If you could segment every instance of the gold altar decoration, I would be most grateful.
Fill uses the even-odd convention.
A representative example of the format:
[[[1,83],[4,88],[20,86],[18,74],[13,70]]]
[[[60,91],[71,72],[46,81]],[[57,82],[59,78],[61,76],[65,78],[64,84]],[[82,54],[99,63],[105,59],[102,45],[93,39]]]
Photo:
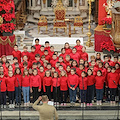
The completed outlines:
[[[82,27],[81,31],[82,29],[82,35],[83,33],[83,22],[82,17],[78,16],[76,18],[75,16],[74,23],[74,34],[75,32],[75,28],[78,27]]]
[[[46,4],[46,0],[43,0],[43,4]]]
[[[88,39],[87,43],[86,41],[86,46],[90,47],[93,46],[93,43],[92,43],[90,38],[92,34],[91,33],[90,28],[91,30],[91,2],[94,2],[94,0],[88,0],[89,4],[89,25],[88,26],[89,32],[87,33]]]
[[[0,25],[3,24],[3,19],[0,15]]]
[[[38,24],[38,34],[40,31],[40,27],[46,27],[46,33],[47,31],[48,26],[47,22],[47,18],[45,16],[41,16],[39,19]]]
[[[54,8],[55,18],[53,21],[53,33],[55,33],[55,28],[57,33],[57,29],[60,28],[64,28],[66,35],[67,33],[67,26],[65,22],[65,18],[66,12],[65,6],[64,8],[63,5],[61,1],[62,0],[59,0],[56,7]]]

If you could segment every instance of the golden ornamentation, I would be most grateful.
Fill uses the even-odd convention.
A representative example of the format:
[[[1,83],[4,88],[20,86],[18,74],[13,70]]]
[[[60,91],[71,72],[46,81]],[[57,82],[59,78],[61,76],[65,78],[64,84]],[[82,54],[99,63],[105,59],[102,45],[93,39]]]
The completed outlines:
[[[3,24],[3,19],[0,15],[0,25]]]
[[[55,34],[55,28],[56,30],[57,32],[57,28],[64,28],[65,29],[65,33],[67,33],[67,26],[65,22],[66,9],[64,8],[62,3],[61,0],[59,0],[56,7],[54,8],[55,18],[53,21],[53,26],[54,24],[53,31]]]
[[[43,0],[43,4],[46,4],[46,0]]]
[[[78,17],[75,17],[74,22],[74,34],[75,32],[75,27],[82,27],[82,35],[83,33],[83,21],[81,17],[80,16],[76,16]]]
[[[46,33],[47,31],[48,26],[47,22],[47,18],[45,16],[41,16],[39,19],[38,26],[38,34],[40,31],[40,27],[46,27]]]
[[[88,39],[87,43],[86,41],[86,46],[90,47],[93,46],[93,43],[92,43],[90,38],[92,34],[91,33],[90,28],[91,30],[91,2],[93,1],[89,0],[89,23],[88,28],[89,32],[87,33]]]

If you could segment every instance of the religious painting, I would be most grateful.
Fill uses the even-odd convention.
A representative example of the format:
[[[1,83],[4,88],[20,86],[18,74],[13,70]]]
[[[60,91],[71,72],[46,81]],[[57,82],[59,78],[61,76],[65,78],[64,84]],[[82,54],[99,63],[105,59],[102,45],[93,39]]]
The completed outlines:
[[[85,0],[79,0],[79,6],[85,6]]]

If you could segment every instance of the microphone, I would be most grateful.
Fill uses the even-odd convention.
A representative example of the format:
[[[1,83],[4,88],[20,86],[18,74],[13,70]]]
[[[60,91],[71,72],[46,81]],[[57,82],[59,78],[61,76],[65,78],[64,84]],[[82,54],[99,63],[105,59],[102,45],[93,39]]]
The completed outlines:
[[[0,83],[2,83],[2,80],[0,80]]]
[[[114,80],[112,81],[115,83],[116,83]]]
[[[17,78],[18,83],[19,81],[19,79]]]

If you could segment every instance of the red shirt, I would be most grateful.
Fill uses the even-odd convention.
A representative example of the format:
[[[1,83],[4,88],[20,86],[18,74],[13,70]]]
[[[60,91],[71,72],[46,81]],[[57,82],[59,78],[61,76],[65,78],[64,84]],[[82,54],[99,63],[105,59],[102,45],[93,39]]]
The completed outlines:
[[[65,47],[65,52],[68,56],[72,51],[70,48],[66,49]]]
[[[60,78],[52,78],[52,81],[51,92],[53,91],[53,87],[59,87],[60,85]]]
[[[77,53],[73,54],[72,52],[70,55],[70,59],[71,57],[72,59],[77,61],[77,63],[79,63],[80,57],[81,56]]]
[[[2,80],[1,85],[1,92],[5,92],[6,90],[6,79],[8,78],[5,77],[1,78],[0,76],[0,80]]]
[[[47,60],[49,62],[51,58],[49,55],[45,55],[45,60]]]
[[[35,45],[36,48],[35,51],[37,55],[40,49],[41,45]]]
[[[45,47],[44,51],[45,50],[48,50],[48,54],[51,50],[50,49],[50,47]]]
[[[24,76],[26,77],[22,76],[22,87],[29,87],[30,85],[30,76],[26,76],[28,75]]]
[[[25,57],[25,54],[28,58],[29,61],[29,52],[28,51],[26,52],[23,51],[21,54],[22,59],[24,55]]]
[[[102,76],[106,77],[106,69],[104,68],[98,68],[100,67],[96,68],[96,72],[95,70],[96,74],[98,70],[101,70],[102,72]]]
[[[58,60],[57,59],[55,60],[52,59],[50,62],[52,67],[55,67],[56,63]]]
[[[22,83],[22,75],[16,74],[15,77],[15,87],[18,87],[20,85],[21,87]]]
[[[60,90],[63,91],[67,91],[68,89],[68,77],[63,76],[61,77],[60,78]]]
[[[18,62],[21,63],[21,53],[18,49],[18,51],[13,51],[12,53],[13,57],[17,57],[18,58]]]
[[[7,91],[15,91],[15,77],[14,76],[12,77],[7,77],[6,81],[7,85]]]
[[[39,62],[42,64],[40,65],[43,65],[43,61],[41,60],[37,61],[35,60],[31,62],[33,63],[31,64]]]
[[[36,52],[30,52],[29,54],[30,60],[29,58],[29,62],[33,62],[31,61],[35,60],[35,58]]]
[[[45,93],[46,91],[45,86],[51,86],[52,84],[52,77],[44,77],[43,80],[43,87]]]
[[[38,53],[39,55],[40,53],[40,58],[43,54],[44,56],[44,51],[39,50]]]
[[[52,60],[52,57],[54,53],[54,50],[53,53],[50,49],[49,54]]]
[[[88,82],[88,81],[87,77],[82,78],[81,76],[79,79],[79,87],[82,91],[84,87],[84,90],[87,90]]]
[[[43,81],[45,73],[46,72],[40,72],[39,70],[38,74],[41,78],[41,85],[43,85]]]
[[[65,58],[67,54],[66,53],[64,54],[60,54],[59,57],[62,56],[65,61]]]
[[[80,59],[83,59],[84,61],[88,61],[88,53],[84,52],[81,52],[80,57]]]
[[[78,77],[75,73],[74,75],[69,75],[68,78],[68,85],[70,89],[71,86],[69,85],[75,85],[74,89],[75,88],[76,88],[78,84]]]
[[[39,75],[33,76],[35,75],[31,76],[30,81],[30,88],[35,87],[39,87],[40,90],[41,88],[41,79]]]
[[[80,54],[82,51],[82,47],[84,46],[80,45],[79,46],[77,45],[73,47],[76,48],[77,52]]]
[[[88,80],[88,86],[94,85],[95,83],[95,76],[93,75],[89,76],[87,76]]]
[[[69,61],[64,60],[64,62],[66,65],[67,66],[71,66]]]
[[[80,68],[78,68],[77,72],[76,72],[79,77],[81,76],[81,73],[85,70],[80,70]]]
[[[109,73],[107,78],[108,80],[108,87],[111,88],[117,88],[117,86],[119,82],[119,74],[115,72],[116,73],[111,73],[113,72]],[[115,82],[115,83],[114,84],[114,82]]]
[[[104,83],[105,80],[103,76],[96,76],[95,79],[95,85],[96,89],[103,89]]]

